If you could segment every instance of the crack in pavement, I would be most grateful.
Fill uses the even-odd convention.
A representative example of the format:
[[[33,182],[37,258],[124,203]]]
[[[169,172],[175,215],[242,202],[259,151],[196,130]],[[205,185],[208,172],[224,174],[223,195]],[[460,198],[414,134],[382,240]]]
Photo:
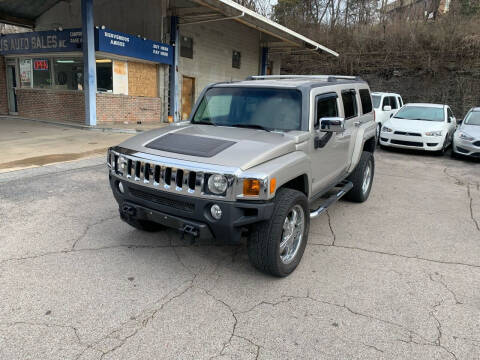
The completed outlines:
[[[333,240],[331,246],[335,246],[336,239],[336,235],[333,228],[332,224],[331,217],[328,210],[327,209],[326,214],[328,219],[328,223]]]
[[[429,279],[433,282],[441,284],[445,289],[446,290],[450,293],[454,300],[455,301],[455,305],[463,305],[463,303],[459,301],[457,296],[455,292],[449,288],[447,284],[445,282],[442,275],[436,272],[435,273],[435,274],[428,274]],[[434,276],[435,275],[439,278],[435,280]]]
[[[473,198],[471,192],[470,184],[468,184],[467,187],[467,193],[469,200],[469,205],[470,215],[473,222],[478,232],[479,231],[480,233],[480,225],[479,221],[475,218],[474,214],[473,205]],[[477,190],[478,188],[478,183],[477,185]]]
[[[478,269],[480,268],[480,265],[474,264],[449,261],[430,259],[419,256],[411,256],[402,254],[398,254],[384,251],[367,249],[363,248],[343,245],[329,245],[317,243],[307,243],[308,246],[317,246],[324,247],[337,248],[349,250],[353,250],[370,253],[388,256],[393,256],[408,259],[418,260],[423,261],[430,262],[438,264],[446,265],[463,266]]]
[[[71,250],[74,250],[77,244],[87,235],[91,228],[95,226],[103,224],[103,223],[117,218],[119,216],[117,215],[113,215],[107,218],[101,219],[91,224],[87,224],[86,228],[85,229],[74,241],[72,245]]]
[[[429,340],[422,335],[415,331],[410,329],[403,325],[392,321],[383,319],[369,314],[365,314],[354,310],[345,304],[342,305],[337,303],[318,299],[311,297],[309,293],[307,296],[284,296],[283,299],[276,302],[263,301],[255,305],[248,310],[240,313],[247,313],[262,305],[269,305],[274,307],[280,304],[289,302],[293,300],[308,300],[335,307],[343,309],[356,316],[362,317],[398,328],[408,335],[408,340],[398,339],[398,341],[409,343],[414,343],[418,345],[433,346],[437,346],[452,356],[456,360],[458,360],[456,354],[441,343],[441,339],[443,335],[440,321],[438,319],[434,313],[435,309],[429,314],[436,320],[437,336],[434,340]],[[361,344],[365,346],[381,352],[385,352],[371,344],[366,344],[362,342]],[[416,336],[424,342],[415,341],[412,336]],[[437,306],[444,302],[442,300]]]
[[[17,321],[13,322],[4,322],[0,323],[0,326],[5,326],[9,327],[21,325],[34,326],[42,327],[55,328],[59,328],[68,329],[72,330],[75,336],[77,341],[79,344],[84,346],[85,344],[82,342],[78,332],[78,329],[76,327],[68,325],[64,325],[53,323],[40,323],[34,322],[20,321]]]

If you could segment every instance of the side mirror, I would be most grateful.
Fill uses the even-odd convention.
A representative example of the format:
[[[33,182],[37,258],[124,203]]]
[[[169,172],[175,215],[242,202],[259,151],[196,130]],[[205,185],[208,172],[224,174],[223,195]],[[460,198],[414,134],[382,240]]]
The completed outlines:
[[[387,105],[383,107],[383,111],[391,111],[392,109],[393,108],[389,105]]]
[[[327,117],[325,118],[321,118],[320,121],[320,131],[334,133],[339,133],[344,132],[345,128],[345,125],[344,118],[336,117]]]

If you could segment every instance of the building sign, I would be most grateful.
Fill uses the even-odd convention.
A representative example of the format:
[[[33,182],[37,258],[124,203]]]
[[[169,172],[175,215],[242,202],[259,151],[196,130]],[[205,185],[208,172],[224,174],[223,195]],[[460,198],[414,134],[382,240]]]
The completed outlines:
[[[28,32],[24,33],[10,34],[0,37],[0,55],[19,54],[34,54],[52,52],[77,52],[82,51],[82,29],[66,29],[68,30],[56,31]],[[173,48],[169,45],[135,36],[114,31],[107,29],[101,29],[95,28],[95,50],[108,53],[160,63],[173,65]],[[34,70],[42,70],[42,64],[38,64],[34,63]]]
[[[81,29],[68,29],[70,30],[55,31],[30,32],[4,35],[0,39],[0,55],[15,54],[41,53],[52,52],[64,52],[81,51],[82,47],[82,33]]]
[[[169,45],[154,41],[135,36],[114,31],[107,29],[98,29],[96,32],[96,50],[99,51],[124,56],[146,60],[158,63],[173,65],[173,48]]]

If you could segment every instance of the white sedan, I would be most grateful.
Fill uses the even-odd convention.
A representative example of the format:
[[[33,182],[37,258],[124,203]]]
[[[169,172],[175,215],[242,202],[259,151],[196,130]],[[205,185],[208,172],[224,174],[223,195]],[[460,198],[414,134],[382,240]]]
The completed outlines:
[[[444,153],[447,148],[452,144],[453,138],[457,125],[457,121],[448,105],[430,104],[418,104],[412,103],[404,106],[390,119],[383,124],[380,136],[380,145],[384,147],[392,147],[414,149],[438,152]]]

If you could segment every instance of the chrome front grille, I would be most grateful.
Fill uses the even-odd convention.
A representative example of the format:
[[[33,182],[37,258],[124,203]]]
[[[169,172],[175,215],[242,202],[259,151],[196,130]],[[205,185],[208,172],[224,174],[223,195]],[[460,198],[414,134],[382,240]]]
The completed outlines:
[[[113,167],[115,174],[131,181],[159,188],[160,187],[166,190],[170,190],[178,192],[186,192],[192,194],[202,192],[203,185],[204,173],[171,167],[144,161],[138,160],[122,155],[115,155]]]

